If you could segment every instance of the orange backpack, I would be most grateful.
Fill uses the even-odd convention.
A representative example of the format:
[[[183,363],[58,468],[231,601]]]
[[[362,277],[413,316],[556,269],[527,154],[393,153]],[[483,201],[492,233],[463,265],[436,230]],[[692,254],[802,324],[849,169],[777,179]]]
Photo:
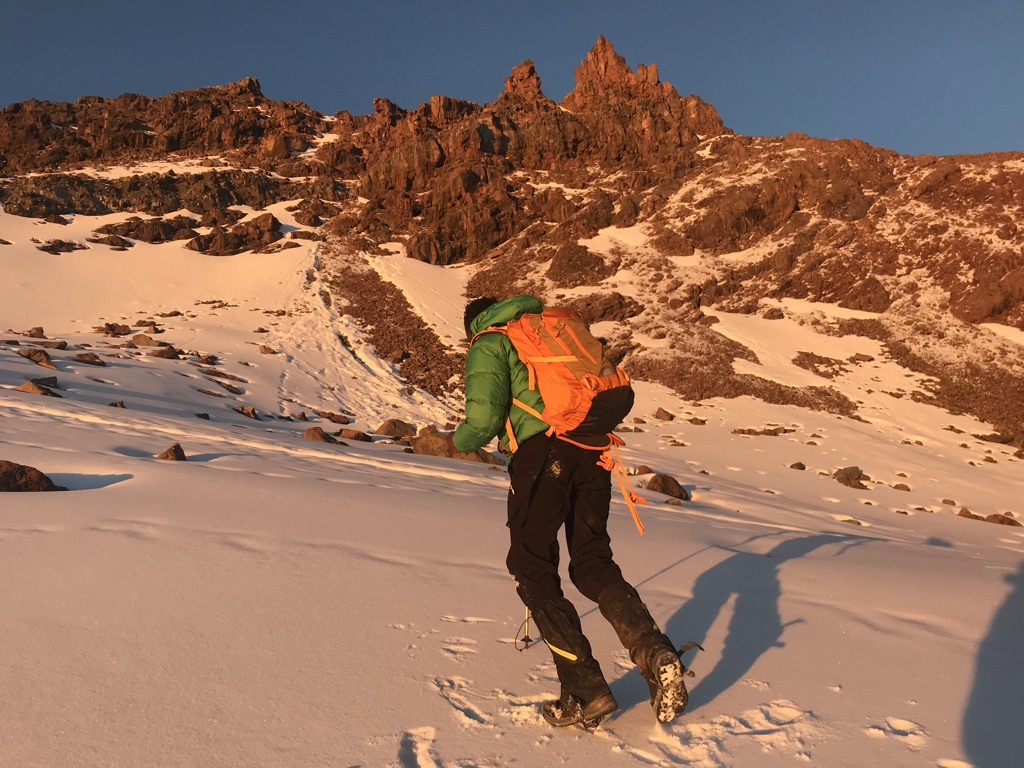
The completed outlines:
[[[530,389],[538,389],[545,406],[541,413],[514,397],[513,404],[548,424],[553,435],[582,447],[602,451],[600,463],[608,469],[617,471],[620,485],[639,532],[644,532],[633,502],[644,501],[631,492],[620,463],[611,454],[624,442],[612,433],[632,408],[634,395],[628,374],[605,358],[603,343],[594,337],[583,318],[574,310],[560,307],[543,310],[540,314],[525,314],[501,327],[490,327],[479,333],[497,332],[507,335],[528,371]],[[597,435],[609,435],[605,446],[593,446],[575,440]],[[508,420],[506,427],[513,452],[519,448]]]
[[[506,333],[529,372],[529,387],[538,390],[544,403],[543,413],[537,413],[516,399],[515,404],[550,425],[554,434],[570,437],[608,434],[619,424],[632,407],[634,396],[628,375],[605,358],[602,343],[593,336],[583,318],[576,311],[566,308],[550,308],[539,314],[526,314],[500,328],[488,329]]]

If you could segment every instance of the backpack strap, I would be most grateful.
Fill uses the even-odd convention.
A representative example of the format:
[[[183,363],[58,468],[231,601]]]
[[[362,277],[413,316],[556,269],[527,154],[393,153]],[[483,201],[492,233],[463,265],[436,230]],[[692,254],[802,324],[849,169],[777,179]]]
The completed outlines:
[[[610,472],[614,472],[624,499],[640,536],[646,532],[636,507],[637,504],[646,504],[647,500],[637,495],[633,490],[627,476],[617,447],[626,443],[614,433],[608,433],[609,443],[605,446],[591,446],[573,440],[562,434],[555,432],[554,437],[586,450],[602,451],[597,464]],[[548,432],[553,433],[553,429]]]
[[[636,508],[636,504],[646,504],[646,499],[639,496],[633,491],[627,476],[617,446],[625,444],[623,440],[614,434],[609,434],[611,445],[602,454],[598,464],[616,475],[621,492],[630,512],[639,535],[643,536],[645,529]]]

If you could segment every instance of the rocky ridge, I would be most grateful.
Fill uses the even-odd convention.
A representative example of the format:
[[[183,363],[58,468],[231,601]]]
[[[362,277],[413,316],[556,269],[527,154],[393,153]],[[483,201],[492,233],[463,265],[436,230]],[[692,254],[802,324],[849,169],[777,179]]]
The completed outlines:
[[[440,265],[475,263],[471,293],[501,295],[524,290],[579,307],[591,320],[615,323],[608,336],[616,356],[633,374],[666,383],[690,398],[748,395],[856,416],[858,406],[833,389],[825,372],[820,387],[793,387],[734,372],[733,359],[754,360],[753,353],[718,333],[705,310],[783,315],[777,299],[802,299],[873,314],[873,320],[817,323],[820,333],[868,335],[882,342],[889,356],[933,379],[929,389],[914,396],[981,416],[1021,445],[1024,440],[1024,354],[1009,342],[995,359],[971,341],[983,321],[1024,328],[1024,187],[1024,153],[945,157],[910,157],[855,141],[830,141],[799,135],[755,137],[733,135],[710,105],[661,81],[656,65],[631,67],[602,36],[576,70],[576,87],[558,104],[544,94],[532,61],[515,66],[495,102],[483,105],[439,95],[411,111],[377,98],[372,114],[323,116],[302,104],[266,99],[255,80],[158,97],[82,98],[73,104],[21,103],[0,111],[0,197],[7,212],[38,217],[77,213],[136,212],[159,216],[187,209],[221,227],[219,245],[231,252],[261,245],[266,230],[232,242],[220,220],[231,207],[302,199],[327,239],[320,266],[330,274],[358,275],[384,244],[400,244],[410,257]],[[366,279],[325,279],[327,297],[371,327],[371,340],[417,385],[443,392],[461,362],[397,300],[392,286],[366,286]],[[189,171],[103,178],[103,167],[155,160],[193,163]],[[361,294],[389,296],[389,323],[378,323],[381,305]],[[213,231],[190,238],[191,247],[211,247]]]

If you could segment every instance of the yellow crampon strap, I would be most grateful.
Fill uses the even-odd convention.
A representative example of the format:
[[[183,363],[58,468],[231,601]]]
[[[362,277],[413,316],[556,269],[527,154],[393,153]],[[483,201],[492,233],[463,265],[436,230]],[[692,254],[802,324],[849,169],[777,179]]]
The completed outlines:
[[[598,464],[616,475],[624,499],[629,509],[639,535],[643,535],[645,530],[635,504],[646,504],[646,500],[635,493],[630,484],[619,454],[618,446],[625,443],[619,438],[611,433],[611,445],[601,455]]]

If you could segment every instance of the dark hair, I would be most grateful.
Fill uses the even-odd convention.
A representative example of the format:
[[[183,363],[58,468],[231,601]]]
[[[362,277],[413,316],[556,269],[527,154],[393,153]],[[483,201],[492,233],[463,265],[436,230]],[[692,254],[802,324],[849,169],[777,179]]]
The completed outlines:
[[[499,302],[497,299],[492,297],[481,297],[470,300],[467,304],[464,313],[464,325],[467,339],[472,338],[471,325],[478,315],[491,306]]]

